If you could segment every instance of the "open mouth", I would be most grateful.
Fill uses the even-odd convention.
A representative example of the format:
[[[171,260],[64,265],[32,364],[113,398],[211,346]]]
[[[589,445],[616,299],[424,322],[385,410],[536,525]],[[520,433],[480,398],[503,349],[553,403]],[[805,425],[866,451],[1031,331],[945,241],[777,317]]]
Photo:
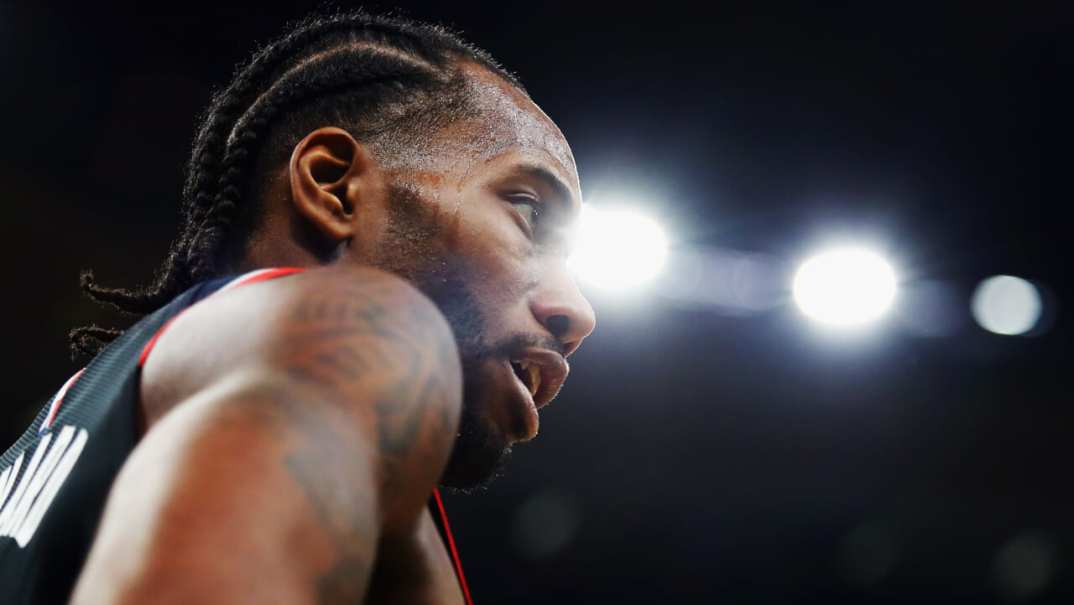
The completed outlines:
[[[538,410],[549,403],[558,393],[569,372],[569,367],[563,355],[550,350],[537,348],[529,348],[518,352],[506,361],[516,380],[516,397],[520,399],[524,410],[516,409],[512,414],[519,414],[517,420],[525,425],[521,428],[515,431],[521,441],[529,440],[536,436],[539,423]]]
[[[526,360],[521,360],[517,361],[511,361],[510,365],[516,376],[529,391],[532,397],[536,400],[537,395],[541,385],[542,380],[541,375],[541,369],[536,364]]]
[[[532,397],[535,407],[539,409],[556,397],[569,372],[569,366],[562,354],[545,349],[531,348],[521,352],[509,363],[515,375]]]

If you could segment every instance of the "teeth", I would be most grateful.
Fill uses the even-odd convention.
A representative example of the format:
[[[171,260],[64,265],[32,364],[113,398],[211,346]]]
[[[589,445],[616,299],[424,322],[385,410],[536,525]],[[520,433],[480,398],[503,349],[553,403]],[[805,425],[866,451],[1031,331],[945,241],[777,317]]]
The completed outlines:
[[[527,368],[530,375],[530,383],[529,385],[532,396],[536,396],[541,383],[541,373],[539,368],[535,365],[531,365]]]
[[[514,363],[520,371],[520,379],[522,379],[525,385],[530,391],[531,395],[535,397],[540,387],[541,381],[541,372],[539,366],[530,363],[526,361],[519,361]]]

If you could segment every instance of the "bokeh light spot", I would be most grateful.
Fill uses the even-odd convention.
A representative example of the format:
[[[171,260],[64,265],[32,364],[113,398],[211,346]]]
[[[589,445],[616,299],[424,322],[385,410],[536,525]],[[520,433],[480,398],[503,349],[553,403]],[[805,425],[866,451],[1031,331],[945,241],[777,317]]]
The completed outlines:
[[[601,288],[620,290],[643,285],[659,274],[664,265],[667,255],[667,239],[662,228],[655,220],[636,211],[624,208],[596,207],[586,204],[582,209],[577,230],[574,251],[568,261],[568,265],[581,280]]]
[[[1031,331],[1037,324],[1042,314],[1042,305],[1040,293],[1033,284],[1023,279],[1007,275],[1000,275],[986,279],[979,284],[972,298],[971,308],[974,318],[981,327],[993,333],[1004,335],[1018,335]]]
[[[536,559],[548,557],[558,552],[573,540],[579,525],[579,513],[574,499],[556,491],[544,491],[531,496],[517,511],[514,527],[514,541],[517,549],[525,558]]]
[[[896,292],[896,276],[890,264],[874,252],[861,248],[837,248],[820,253],[810,258],[801,265],[794,278],[792,289],[794,300],[805,315],[822,323],[837,327],[854,327],[879,318],[892,305]]]
[[[878,584],[890,573],[898,559],[900,548],[892,531],[884,525],[876,523],[867,523],[857,527],[845,537],[842,546],[841,566],[845,577],[851,584],[866,587]]]
[[[1031,598],[1045,590],[1051,581],[1056,570],[1056,546],[1047,534],[1037,531],[1029,531],[1017,536],[1001,548],[994,562],[997,586],[1002,596],[1011,601],[1019,601]]]

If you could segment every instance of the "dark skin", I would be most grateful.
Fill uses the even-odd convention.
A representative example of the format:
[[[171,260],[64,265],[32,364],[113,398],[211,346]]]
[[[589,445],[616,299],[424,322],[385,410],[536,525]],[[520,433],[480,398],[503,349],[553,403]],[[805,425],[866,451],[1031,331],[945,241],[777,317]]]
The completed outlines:
[[[302,274],[227,291],[194,306],[164,333],[142,371],[141,401],[146,433],[115,482],[97,538],[72,599],[76,603],[461,603],[463,599],[449,559],[425,506],[437,483],[465,485],[481,480],[494,467],[496,453],[537,435],[537,410],[553,398],[565,378],[565,360],[594,328],[593,311],[566,271],[566,231],[579,209],[580,192],[572,155],[557,127],[525,96],[482,68],[466,66],[482,117],[449,126],[437,151],[394,165],[377,160],[372,150],[339,127],[326,126],[309,133],[294,149],[289,163],[270,174],[263,202],[265,214],[237,270],[274,266],[310,267]],[[479,435],[480,448],[468,443],[459,433]]]

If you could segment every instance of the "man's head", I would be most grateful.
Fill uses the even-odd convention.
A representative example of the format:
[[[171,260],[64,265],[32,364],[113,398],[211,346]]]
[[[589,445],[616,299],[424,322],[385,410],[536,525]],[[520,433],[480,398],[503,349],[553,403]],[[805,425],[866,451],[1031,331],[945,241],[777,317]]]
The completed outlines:
[[[513,442],[530,439],[537,431],[536,409],[555,396],[567,370],[564,360],[593,328],[593,312],[566,272],[567,228],[579,211],[580,193],[574,159],[560,131],[530,99],[519,83],[487,55],[439,28],[356,13],[307,20],[257,54],[214,99],[196,138],[184,191],[183,226],[155,285],[138,292],[103,289],[85,277],[84,286],[95,297],[137,312],[149,312],[197,281],[258,266],[354,263],[377,266],[408,278],[437,303],[455,330],[466,374],[462,428],[445,481],[461,487],[477,483],[488,476]]]

